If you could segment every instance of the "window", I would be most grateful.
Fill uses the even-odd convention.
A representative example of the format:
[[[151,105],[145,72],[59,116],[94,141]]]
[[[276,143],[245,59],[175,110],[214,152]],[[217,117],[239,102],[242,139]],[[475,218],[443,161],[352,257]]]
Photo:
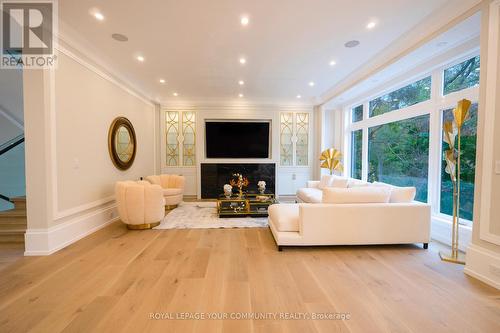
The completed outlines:
[[[361,179],[362,177],[362,130],[352,131],[352,136],[351,143],[352,147],[351,152],[351,178]]]
[[[404,108],[430,99],[431,95],[431,78],[430,76],[423,79],[387,94],[373,100],[369,101],[369,111],[370,117],[381,115],[388,112]]]
[[[415,186],[417,190],[416,200],[423,202],[427,202],[428,169],[429,157],[429,127],[430,115],[425,115],[369,128],[368,145],[368,162],[368,181],[378,181],[399,186]]]
[[[309,125],[309,113],[296,113],[296,135],[297,139],[296,144],[296,166],[308,166],[308,147]]]
[[[280,166],[292,166],[293,162],[293,113],[281,113],[280,120]]]
[[[352,122],[357,122],[363,120],[363,105],[360,105],[352,109]]]
[[[165,111],[165,129],[166,157],[166,166],[168,167],[187,166],[192,167],[196,165],[196,137],[195,133],[196,117],[196,112],[192,111]]]
[[[443,94],[444,95],[461,90],[479,85],[480,67],[480,57],[476,56],[456,65],[449,68],[444,71]]]
[[[461,177],[460,210],[459,214],[460,218],[472,221],[473,215],[474,193],[475,166],[476,154],[477,116],[478,104],[471,104],[470,113],[470,117],[465,123],[462,128],[461,143]],[[452,183],[449,175],[445,172],[446,162],[442,159],[441,166],[441,183],[440,212],[449,215],[453,215],[453,192]],[[449,120],[453,120],[453,109],[448,109],[443,111],[443,122]],[[442,155],[447,148],[448,150],[448,145],[443,142],[442,147]]]
[[[166,161],[167,166],[179,166],[179,155],[180,155],[178,138],[179,134],[179,112],[173,111],[167,111],[166,114]]]
[[[280,166],[308,166],[309,160],[309,113],[301,112],[285,112],[280,114]]]

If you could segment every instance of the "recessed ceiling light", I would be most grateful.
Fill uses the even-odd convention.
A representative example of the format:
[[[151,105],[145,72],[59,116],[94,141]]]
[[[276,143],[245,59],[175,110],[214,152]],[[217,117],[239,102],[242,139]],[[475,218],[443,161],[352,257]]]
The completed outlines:
[[[246,83],[242,80],[239,80],[238,83],[239,85],[243,85]]]
[[[139,55],[138,57],[137,55],[137,60],[141,62],[144,62],[145,60],[145,58],[143,56]]]
[[[179,95],[176,91],[175,93],[174,91],[173,96],[177,97]]]
[[[238,96],[241,98],[245,97],[244,96],[244,95],[240,93]]]
[[[332,60],[331,60],[329,64],[331,66],[335,66],[336,65],[336,61]]]
[[[163,79],[159,79],[159,81],[161,84],[165,84],[166,81]]]
[[[102,21],[103,21],[105,17],[104,16],[102,13],[96,11],[96,12],[93,13],[93,15],[97,20]]]
[[[370,22],[366,25],[367,30],[368,29],[372,29],[376,26],[376,22],[374,21],[372,21]]]
[[[113,33],[111,37],[115,40],[120,42],[124,42],[128,41],[128,37],[122,34],[117,33]]]
[[[246,58],[242,57],[239,59],[240,64],[244,65],[245,63],[246,65]]]
[[[249,17],[247,16],[242,16],[240,21],[242,26],[247,26],[249,23]]]
[[[359,45],[361,43],[357,40],[352,40],[347,42],[343,45],[348,48],[353,48]]]
[[[300,94],[296,96],[297,99],[301,99],[302,97]]]
[[[315,86],[315,83],[312,81],[307,84],[311,87]]]

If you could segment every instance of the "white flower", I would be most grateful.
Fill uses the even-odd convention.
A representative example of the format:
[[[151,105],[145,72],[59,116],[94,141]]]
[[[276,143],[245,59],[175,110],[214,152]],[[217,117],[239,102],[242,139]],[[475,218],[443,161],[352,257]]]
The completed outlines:
[[[266,186],[266,182],[264,181],[259,181],[258,183],[258,187],[265,187]]]

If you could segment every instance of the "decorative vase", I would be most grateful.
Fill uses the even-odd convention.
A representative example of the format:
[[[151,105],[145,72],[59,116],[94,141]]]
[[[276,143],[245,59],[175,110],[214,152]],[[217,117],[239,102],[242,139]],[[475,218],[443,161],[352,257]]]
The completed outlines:
[[[258,185],[258,189],[260,194],[264,194],[264,193],[266,189],[266,182],[261,180],[262,181],[259,181],[257,185]]]
[[[225,184],[223,187],[225,197],[229,199],[231,197],[232,193],[232,186],[228,184]]]

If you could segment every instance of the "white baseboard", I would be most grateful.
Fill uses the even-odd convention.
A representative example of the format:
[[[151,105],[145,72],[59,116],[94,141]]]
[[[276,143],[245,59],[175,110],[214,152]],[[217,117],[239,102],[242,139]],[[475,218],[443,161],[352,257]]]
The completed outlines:
[[[467,248],[466,261],[466,265],[464,271],[467,274],[485,283],[498,289],[500,289],[500,253],[494,252],[483,248],[473,244],[472,244]]]
[[[116,203],[105,207],[101,207],[84,214],[76,214],[63,223],[47,229],[27,229],[25,236],[25,256],[38,256],[49,255],[56,252],[65,247],[85,237],[110,224],[118,219],[116,209]]]

